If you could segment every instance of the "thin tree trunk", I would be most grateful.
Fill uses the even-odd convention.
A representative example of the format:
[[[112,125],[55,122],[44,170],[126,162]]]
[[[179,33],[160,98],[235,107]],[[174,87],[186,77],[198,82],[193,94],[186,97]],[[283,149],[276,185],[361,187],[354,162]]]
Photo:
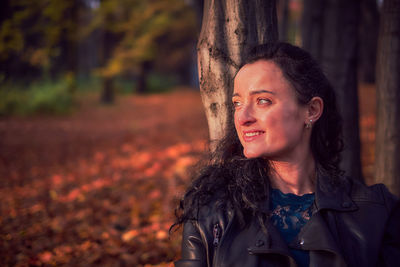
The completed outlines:
[[[347,175],[353,178],[363,180],[361,170],[359,127],[358,92],[357,81],[357,58],[359,14],[360,2],[356,0],[328,0],[324,1],[314,0],[306,0],[304,10],[303,19],[303,47],[310,52],[321,64],[324,70],[336,91],[338,106],[343,118],[343,126],[344,142],[345,148],[342,154],[342,159],[341,168],[345,171]],[[305,27],[311,27],[311,29],[304,28]]]
[[[289,0],[281,0],[277,3],[279,3],[279,12],[281,16],[280,15],[279,26],[279,37],[281,41],[288,41],[289,39],[288,33],[289,25]]]
[[[361,12],[360,35],[360,39],[361,43],[359,51],[359,76],[362,81],[368,83],[375,83],[376,58],[377,50],[377,43],[379,27],[379,14],[376,0],[362,0],[361,3]]]
[[[144,94],[147,90],[148,92],[147,83],[148,75],[151,68],[151,63],[148,61],[146,61],[141,64],[137,82],[136,91],[136,92],[140,94]]]
[[[110,104],[114,102],[114,95],[113,83],[113,79],[109,77],[104,77],[103,80],[103,85],[101,95],[101,102],[105,104]]]
[[[375,174],[377,182],[384,182],[394,194],[400,196],[400,97],[400,77],[399,73],[400,69],[400,0],[385,0],[383,5],[379,35],[377,62],[377,104],[376,133],[376,145]]]
[[[322,54],[323,40],[324,18],[324,1],[318,0],[304,0],[303,12],[301,24],[302,36],[302,47],[310,53],[316,59],[321,62]]]
[[[109,18],[106,18],[103,22],[104,25],[100,31],[101,40],[100,53],[100,65],[103,69],[107,64],[112,55],[113,48],[115,47],[115,35],[105,29],[105,25],[110,23]],[[103,75],[102,80],[103,78],[103,86],[101,95],[100,100],[102,103],[109,104],[113,102],[115,98],[115,94],[113,82],[113,77],[107,75]],[[101,4],[105,4],[103,1]]]
[[[198,53],[198,65],[201,94],[207,117],[211,144],[215,141],[219,140],[224,135],[229,118],[228,104],[231,98],[233,86],[233,78],[242,63],[245,51],[257,44],[265,43],[269,41],[277,41],[278,37],[277,27],[276,8],[275,0],[257,0],[253,1],[239,0],[205,0],[202,27],[197,47]]]

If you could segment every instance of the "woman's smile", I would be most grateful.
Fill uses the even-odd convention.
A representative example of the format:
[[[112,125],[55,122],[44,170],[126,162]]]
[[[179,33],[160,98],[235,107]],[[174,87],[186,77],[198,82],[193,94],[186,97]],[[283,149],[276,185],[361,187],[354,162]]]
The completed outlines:
[[[243,131],[243,140],[246,142],[250,142],[255,140],[265,133],[265,131],[259,130],[250,130],[248,131]]]

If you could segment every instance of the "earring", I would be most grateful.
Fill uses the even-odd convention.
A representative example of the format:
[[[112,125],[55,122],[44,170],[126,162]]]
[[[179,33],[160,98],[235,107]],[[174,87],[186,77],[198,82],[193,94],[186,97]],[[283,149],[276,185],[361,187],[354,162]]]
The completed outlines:
[[[306,127],[307,129],[311,128],[312,124],[312,120],[310,119],[308,123],[306,123]]]

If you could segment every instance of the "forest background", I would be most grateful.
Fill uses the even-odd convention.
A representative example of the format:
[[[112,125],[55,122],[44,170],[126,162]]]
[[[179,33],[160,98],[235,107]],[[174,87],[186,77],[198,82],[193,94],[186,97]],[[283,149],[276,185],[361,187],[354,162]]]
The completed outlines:
[[[203,0],[36,0],[4,0],[0,12],[0,255],[3,266],[40,266],[44,265],[81,266],[169,266],[179,257],[180,231],[168,235],[168,230],[174,219],[173,211],[190,180],[191,167],[208,151],[209,132],[198,86],[196,46],[202,26]],[[367,185],[378,181],[375,177],[376,113],[376,72],[379,26],[382,15],[382,1],[365,0],[357,2],[357,19],[342,22],[356,29],[357,53],[351,65],[356,75],[356,104],[351,106],[357,117],[356,129],[359,145],[360,177]],[[277,0],[276,4],[277,24],[280,39],[306,48],[318,59],[318,41],[328,36],[344,36],[346,27],[335,28],[322,17],[334,18],[348,10],[345,6],[334,11],[314,0]]]

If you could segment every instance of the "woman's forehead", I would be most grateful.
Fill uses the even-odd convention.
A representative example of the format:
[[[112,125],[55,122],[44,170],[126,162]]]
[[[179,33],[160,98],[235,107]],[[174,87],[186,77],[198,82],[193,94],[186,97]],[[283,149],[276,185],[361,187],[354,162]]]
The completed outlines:
[[[281,72],[281,70],[279,66],[274,62],[271,60],[261,59],[244,65],[240,68],[236,76],[236,77],[241,73],[245,73],[250,70],[258,69],[270,72]]]
[[[239,91],[254,91],[265,90],[273,92],[281,87],[291,87],[291,84],[285,79],[281,70],[274,62],[265,60],[260,60],[253,63],[247,64],[242,67],[237,74],[234,81],[234,93],[239,93]]]

